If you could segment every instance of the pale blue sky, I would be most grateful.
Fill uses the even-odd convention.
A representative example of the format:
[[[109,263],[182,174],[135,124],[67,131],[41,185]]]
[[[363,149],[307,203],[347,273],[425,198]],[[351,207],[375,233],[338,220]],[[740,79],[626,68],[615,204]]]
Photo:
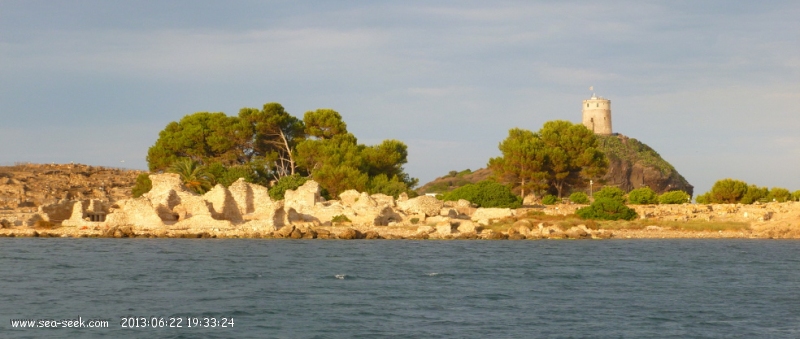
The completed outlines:
[[[591,95],[588,88],[611,100],[614,131],[645,141],[669,161],[703,194],[717,179],[732,177],[763,186],[800,189],[800,2],[792,1],[318,1],[0,1],[0,165],[22,162],[73,162],[144,169],[146,152],[166,124],[196,111],[221,111],[234,116],[241,107],[259,107],[267,102],[279,102],[299,118],[308,110],[330,107],[340,112],[359,141],[370,144],[392,137],[409,145],[408,173],[426,182],[451,170],[483,168],[490,157],[498,155],[497,145],[513,126],[537,130],[547,120],[561,119],[580,122],[580,102]]]

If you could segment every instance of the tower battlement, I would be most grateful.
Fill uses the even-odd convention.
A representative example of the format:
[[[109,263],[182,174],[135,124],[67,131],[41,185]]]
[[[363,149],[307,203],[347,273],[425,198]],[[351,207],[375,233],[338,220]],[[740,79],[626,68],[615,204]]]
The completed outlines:
[[[611,105],[610,100],[598,96],[594,95],[589,99],[583,100],[582,111],[582,121],[583,125],[596,134],[607,135],[612,134],[611,109]]]

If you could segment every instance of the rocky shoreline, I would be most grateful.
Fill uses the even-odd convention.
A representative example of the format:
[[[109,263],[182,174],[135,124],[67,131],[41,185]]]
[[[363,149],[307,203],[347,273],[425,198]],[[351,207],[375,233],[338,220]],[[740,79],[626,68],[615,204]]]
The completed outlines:
[[[643,229],[591,230],[582,225],[573,227],[565,231],[553,226],[536,227],[532,229],[524,224],[516,227],[510,227],[505,231],[496,231],[489,229],[476,232],[450,233],[430,226],[412,227],[385,227],[319,226],[314,227],[298,226],[286,226],[275,232],[262,233],[257,231],[235,230],[159,229],[138,229],[128,226],[86,228],[82,227],[33,228],[21,227],[0,229],[0,237],[103,238],[186,238],[190,239],[203,238],[234,239],[308,239],[353,240],[359,239],[374,240],[384,239],[389,240],[540,240],[577,239],[800,239],[796,234],[776,234],[770,230],[760,231],[749,230],[729,231],[692,231],[663,229],[657,226],[653,226]]]
[[[0,237],[143,238],[257,238],[280,239],[484,239],[489,240],[584,239],[724,238],[759,239],[782,238],[800,239],[800,202],[790,202],[747,205],[731,204],[633,205],[641,219],[629,223],[606,222],[578,219],[573,215],[582,205],[565,204],[546,206],[530,206],[518,209],[496,208],[479,208],[465,200],[444,202],[431,196],[408,197],[403,194],[399,198],[350,190],[339,195],[338,200],[327,201],[321,197],[319,185],[311,180],[295,190],[286,190],[284,200],[271,200],[267,188],[240,180],[228,187],[218,185],[203,195],[186,190],[176,174],[152,174],[153,189],[141,197],[116,201],[63,199],[53,203],[39,206],[36,211],[0,211]]]

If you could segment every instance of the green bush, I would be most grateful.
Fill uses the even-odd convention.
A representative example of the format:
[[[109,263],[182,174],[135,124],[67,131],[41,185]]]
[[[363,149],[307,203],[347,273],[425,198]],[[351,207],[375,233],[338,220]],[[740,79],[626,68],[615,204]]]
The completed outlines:
[[[420,220],[419,218],[415,217],[410,219],[409,218],[410,223],[414,225],[418,224]]]
[[[340,223],[347,222],[351,222],[351,221],[347,216],[343,215],[336,215],[335,217],[334,215],[331,221],[334,223]]]
[[[659,198],[655,192],[649,187],[645,186],[631,191],[628,194],[628,199],[629,203],[642,205],[655,204],[658,202]]]
[[[711,204],[712,202],[710,192],[706,192],[708,193],[705,193],[696,197],[696,199],[695,199],[698,204]]]
[[[228,187],[242,177],[246,182],[267,186],[269,182],[269,175],[265,173],[262,166],[256,162],[245,165],[226,166],[219,162],[214,162],[206,166],[206,171],[211,174],[214,179],[215,177],[215,184],[221,184],[226,187]]]
[[[553,205],[559,202],[559,198],[553,195],[547,195],[543,197],[542,202],[545,205]]]
[[[587,204],[589,203],[589,199],[588,195],[583,192],[574,192],[569,196],[569,200],[574,203],[579,204]]]
[[[745,193],[742,197],[740,201],[743,204],[751,204],[755,202],[767,202],[768,200],[769,192],[768,188],[764,187],[759,187],[755,185],[749,185]]]
[[[443,195],[442,199],[448,201],[456,201],[460,199],[465,199],[481,207],[517,208],[521,206],[521,198],[513,194],[508,186],[489,180],[485,180],[477,183],[465,185]]]
[[[709,203],[739,203],[748,190],[748,184],[742,181],[728,178],[726,179],[719,180],[713,185],[711,190],[709,193]]]
[[[666,192],[658,197],[659,204],[679,204],[688,203],[690,200],[690,195],[680,190],[676,190],[674,191]],[[698,203],[700,203],[699,198],[698,196]]]
[[[297,174],[289,176],[285,176],[279,179],[275,185],[269,189],[269,194],[272,199],[277,200],[284,200],[284,195],[286,190],[295,190],[299,187],[303,185],[308,179]]]
[[[788,189],[778,187],[774,187],[769,191],[769,195],[767,199],[769,201],[784,202],[792,200],[792,196]]]
[[[580,218],[587,219],[614,220],[634,220],[638,215],[634,210],[626,206],[618,200],[607,198],[598,198],[589,206],[578,209],[576,213]]]
[[[132,195],[134,198],[138,198],[152,189],[152,182],[149,177],[149,173],[142,173],[137,176],[135,184],[132,190]]]
[[[369,179],[367,191],[370,194],[377,194],[379,193],[389,195],[398,198],[400,194],[409,192],[410,191],[407,185],[396,176],[394,176],[390,179],[384,174],[380,174]]]
[[[617,187],[606,186],[600,190],[594,193],[594,199],[609,199],[617,201],[624,205],[625,201],[625,192]]]
[[[800,190],[796,190],[798,191],[794,191],[791,196],[792,200],[796,201],[800,201]]]

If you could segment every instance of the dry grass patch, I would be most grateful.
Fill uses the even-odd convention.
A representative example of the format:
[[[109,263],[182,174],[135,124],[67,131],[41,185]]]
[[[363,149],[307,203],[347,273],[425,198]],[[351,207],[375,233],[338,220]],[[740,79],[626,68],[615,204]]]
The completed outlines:
[[[750,230],[750,224],[746,222],[720,221],[709,221],[694,220],[686,222],[669,221],[663,222],[665,228],[669,227],[675,230],[696,231],[743,231]]]
[[[721,221],[713,221],[693,220],[684,222],[678,221],[662,221],[643,219],[627,221],[620,220],[616,221],[600,222],[600,228],[611,230],[641,230],[648,226],[657,226],[666,229],[684,231],[741,231],[750,230],[750,224],[745,222]]]

